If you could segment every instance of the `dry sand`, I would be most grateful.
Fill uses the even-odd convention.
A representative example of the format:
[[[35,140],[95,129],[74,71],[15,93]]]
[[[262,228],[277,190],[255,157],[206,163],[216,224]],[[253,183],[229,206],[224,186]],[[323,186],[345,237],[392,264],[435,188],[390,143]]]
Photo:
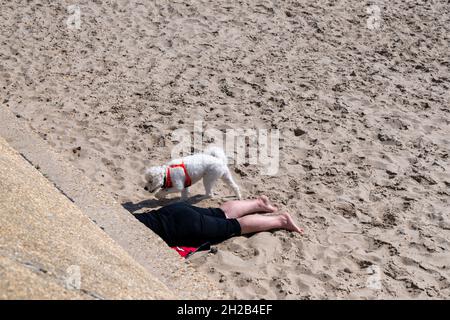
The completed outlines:
[[[275,176],[263,176],[255,165],[231,165],[246,198],[266,194],[291,214],[306,231],[304,237],[281,231],[231,239],[219,245],[217,254],[197,254],[190,262],[206,272],[236,298],[450,298],[450,197],[449,36],[450,6],[447,1],[239,1],[77,1],[81,14],[80,29],[67,28],[67,7],[75,1],[2,1],[0,15],[0,104],[22,118],[51,145],[131,210],[157,207],[159,203],[142,189],[142,169],[168,160],[174,145],[170,137],[176,128],[193,129],[193,120],[202,120],[206,128],[280,129],[280,168]],[[366,9],[375,3],[380,10],[380,22]],[[226,198],[199,202],[200,206],[216,205]],[[232,194],[221,185],[218,190],[223,197]],[[203,192],[202,186],[194,186],[194,194]]]

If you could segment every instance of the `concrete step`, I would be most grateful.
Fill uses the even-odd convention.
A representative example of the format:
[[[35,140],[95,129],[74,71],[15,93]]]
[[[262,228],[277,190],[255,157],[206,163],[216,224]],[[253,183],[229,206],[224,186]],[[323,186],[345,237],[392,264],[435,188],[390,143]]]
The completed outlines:
[[[168,287],[177,297],[185,299],[209,299],[225,298],[226,294],[204,274],[196,271],[174,251],[167,246],[158,236],[138,221],[126,210],[108,193],[102,189],[54,150],[51,146],[29,127],[28,121],[17,117],[6,106],[0,106],[0,135],[16,150],[48,179],[71,201],[137,262]]]

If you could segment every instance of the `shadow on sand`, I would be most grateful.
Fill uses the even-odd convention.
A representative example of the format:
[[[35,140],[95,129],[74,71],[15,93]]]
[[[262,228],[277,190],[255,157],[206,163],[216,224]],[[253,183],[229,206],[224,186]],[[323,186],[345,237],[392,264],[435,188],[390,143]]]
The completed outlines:
[[[150,199],[135,203],[131,202],[127,202],[120,204],[128,211],[133,214],[143,209],[153,209],[171,204],[173,203],[182,201],[179,197],[174,199],[164,199],[160,200],[156,199]],[[191,204],[197,203],[205,199],[205,196],[201,195],[196,195],[188,198],[187,202]]]

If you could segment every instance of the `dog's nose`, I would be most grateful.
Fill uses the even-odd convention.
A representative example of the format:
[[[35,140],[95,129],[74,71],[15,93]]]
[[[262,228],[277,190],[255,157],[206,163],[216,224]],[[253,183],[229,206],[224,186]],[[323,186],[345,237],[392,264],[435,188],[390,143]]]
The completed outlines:
[[[145,185],[144,190],[148,191],[148,187],[146,186]]]

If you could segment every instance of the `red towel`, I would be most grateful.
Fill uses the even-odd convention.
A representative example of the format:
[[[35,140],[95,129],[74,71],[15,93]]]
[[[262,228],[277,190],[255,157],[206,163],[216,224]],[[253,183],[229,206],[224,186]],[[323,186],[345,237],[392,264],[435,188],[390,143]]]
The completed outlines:
[[[178,246],[174,247],[170,247],[173,249],[177,251],[179,255],[185,258],[190,254],[196,251],[197,251],[198,248],[194,247],[183,247]]]

